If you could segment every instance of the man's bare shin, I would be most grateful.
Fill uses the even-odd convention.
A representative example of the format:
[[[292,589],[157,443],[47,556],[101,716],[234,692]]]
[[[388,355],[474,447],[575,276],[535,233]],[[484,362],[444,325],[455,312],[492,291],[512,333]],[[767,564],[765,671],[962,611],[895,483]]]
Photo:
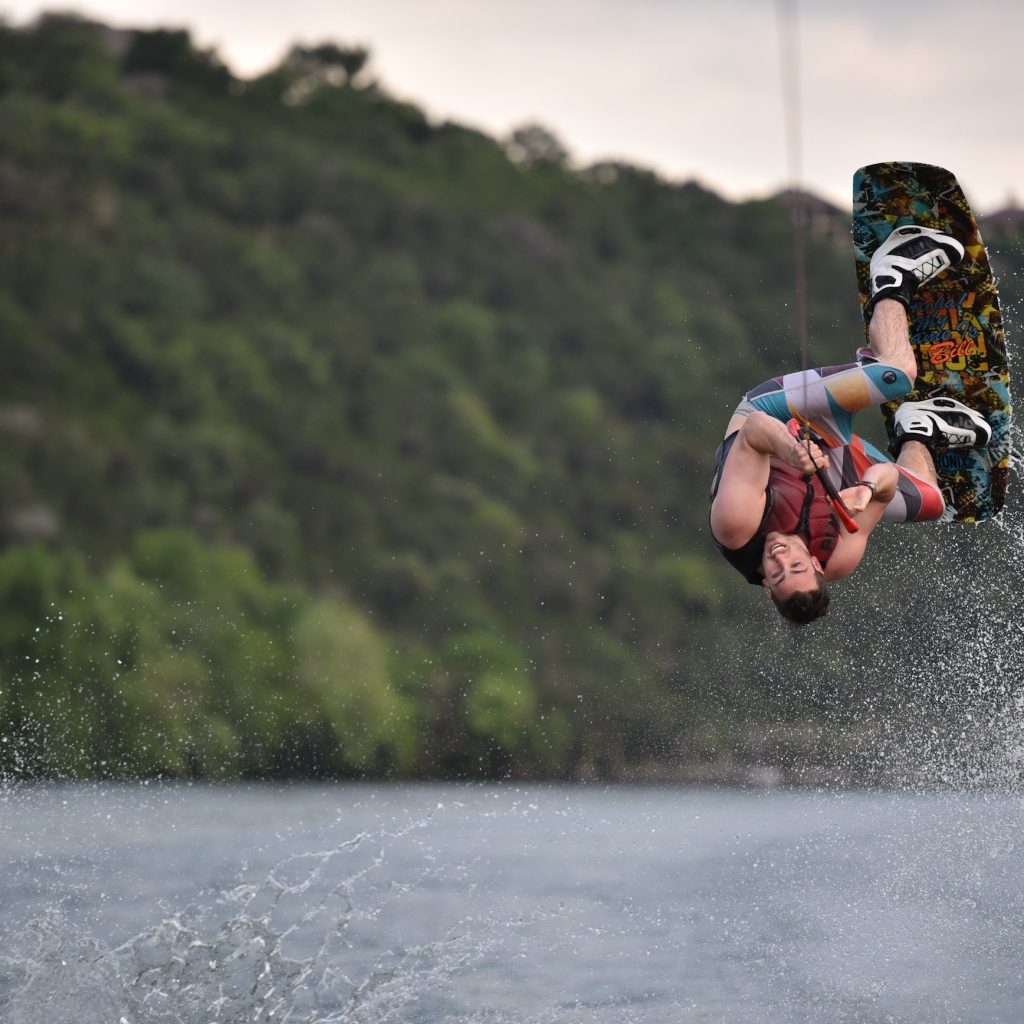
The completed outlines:
[[[880,362],[895,366],[904,371],[913,382],[916,378],[917,370],[916,361],[909,337],[909,328],[906,311],[900,303],[892,299],[881,299],[874,308],[869,326],[869,340],[872,351]]]
[[[934,461],[928,448],[922,443],[915,441],[905,441],[902,446],[897,461],[898,465],[910,471],[938,489],[938,481]]]

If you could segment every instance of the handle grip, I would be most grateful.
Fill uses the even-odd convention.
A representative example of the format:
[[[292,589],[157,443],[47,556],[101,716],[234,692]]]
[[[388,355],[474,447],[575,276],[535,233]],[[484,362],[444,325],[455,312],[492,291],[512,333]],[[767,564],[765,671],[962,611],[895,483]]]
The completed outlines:
[[[815,469],[839,519],[849,533],[855,533],[859,531],[860,527],[854,519],[833,484],[821,469]]]
[[[832,505],[837,516],[849,533],[856,533],[860,529],[837,490],[825,472],[815,465],[815,472]],[[796,439],[821,444],[821,440],[814,435],[805,425],[801,425],[795,418],[787,423],[790,432]]]

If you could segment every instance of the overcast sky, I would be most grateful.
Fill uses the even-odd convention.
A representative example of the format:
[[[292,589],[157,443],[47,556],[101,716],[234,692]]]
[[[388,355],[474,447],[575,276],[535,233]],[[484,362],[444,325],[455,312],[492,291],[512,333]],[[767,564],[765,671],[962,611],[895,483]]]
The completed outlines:
[[[202,45],[214,47],[238,75],[253,75],[277,62],[291,43],[330,40],[369,47],[373,70],[390,92],[418,102],[432,117],[464,122],[501,137],[523,122],[538,121],[554,131],[579,164],[612,157],[652,168],[673,179],[694,178],[731,197],[769,194],[786,184],[788,175],[777,0],[288,0],[86,0],[56,5],[24,0],[0,0],[0,9],[9,21],[22,22],[47,9],[74,9],[117,26],[187,26]],[[979,210],[990,210],[1024,198],[1024,4],[1021,0],[880,0],[876,3],[801,0],[799,22],[803,178],[812,190],[848,206],[851,174],[858,165],[884,159],[913,159],[941,164],[955,171]]]

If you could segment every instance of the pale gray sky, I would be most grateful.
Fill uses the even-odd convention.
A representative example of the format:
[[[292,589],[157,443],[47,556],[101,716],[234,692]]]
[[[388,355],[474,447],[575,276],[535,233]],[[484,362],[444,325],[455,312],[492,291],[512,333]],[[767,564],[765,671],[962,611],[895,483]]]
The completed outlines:
[[[291,0],[287,4],[254,0],[72,0],[60,5],[121,27],[187,26],[202,45],[215,47],[237,74],[252,75],[277,62],[291,43],[329,40],[369,46],[377,75],[391,92],[419,103],[435,118],[456,120],[501,136],[523,122],[538,121],[553,130],[580,164],[611,157],[653,168],[673,179],[694,178],[731,197],[764,195],[786,185],[787,173],[776,0]],[[941,164],[956,172],[979,210],[1003,206],[1011,195],[1024,201],[1024,4],[1017,0],[905,0],[855,4],[841,0],[803,0],[799,3],[804,178],[808,186],[843,206],[849,203],[850,176],[858,165],[879,160],[910,159]],[[0,0],[0,12],[17,24],[55,6],[30,0]]]

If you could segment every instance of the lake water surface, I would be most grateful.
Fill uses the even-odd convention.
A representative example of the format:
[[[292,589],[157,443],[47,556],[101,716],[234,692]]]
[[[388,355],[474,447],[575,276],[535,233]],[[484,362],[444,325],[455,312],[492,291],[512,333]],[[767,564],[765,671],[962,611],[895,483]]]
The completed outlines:
[[[1,1020],[8,1024],[206,1024],[214,1022],[396,1022],[556,1022],[792,1024],[799,1022],[1020,1022],[1024,1020],[1024,853],[1021,798],[1003,796],[749,792],[627,788],[421,785],[209,786],[142,785],[20,786],[0,790]]]

